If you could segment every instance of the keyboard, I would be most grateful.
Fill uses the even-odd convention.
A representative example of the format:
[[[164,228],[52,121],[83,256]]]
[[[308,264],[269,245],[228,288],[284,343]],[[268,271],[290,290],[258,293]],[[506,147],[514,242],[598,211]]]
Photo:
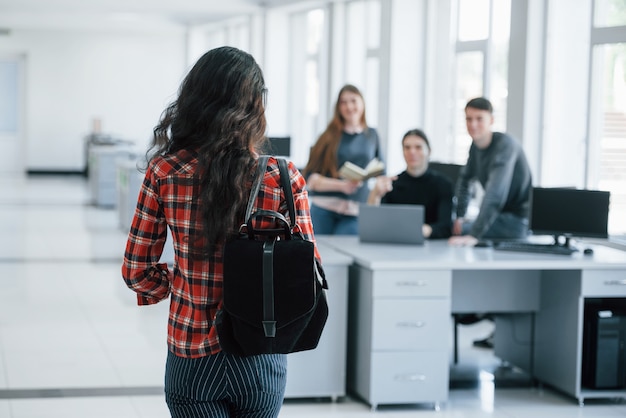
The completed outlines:
[[[521,252],[527,252],[547,254],[570,255],[577,251],[575,248],[566,246],[550,244],[539,244],[526,242],[504,241],[496,244],[494,248],[497,250]]]

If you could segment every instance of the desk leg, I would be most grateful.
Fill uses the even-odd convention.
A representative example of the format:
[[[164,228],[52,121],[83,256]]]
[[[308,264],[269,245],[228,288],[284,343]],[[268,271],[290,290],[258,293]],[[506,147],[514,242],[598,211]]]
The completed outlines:
[[[458,324],[457,315],[453,313],[453,348],[454,360],[454,364],[458,364]]]

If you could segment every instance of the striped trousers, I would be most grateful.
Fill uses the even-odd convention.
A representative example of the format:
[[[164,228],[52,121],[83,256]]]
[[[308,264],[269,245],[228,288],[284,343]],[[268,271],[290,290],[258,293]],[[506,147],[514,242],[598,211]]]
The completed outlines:
[[[179,357],[168,351],[165,374],[165,388],[167,405],[173,418],[229,417],[268,418],[277,417],[283,402],[286,380],[287,357],[283,354],[274,354],[243,357],[234,356],[223,352],[213,355],[193,359]]]

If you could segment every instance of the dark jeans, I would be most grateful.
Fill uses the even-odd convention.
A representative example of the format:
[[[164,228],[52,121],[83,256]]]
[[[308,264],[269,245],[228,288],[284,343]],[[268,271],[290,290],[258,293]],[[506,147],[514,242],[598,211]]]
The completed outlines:
[[[517,239],[526,238],[528,234],[528,219],[520,217],[511,213],[505,212],[501,212],[494,222],[481,239]],[[471,221],[463,224],[463,235],[468,234],[472,225]]]
[[[315,235],[358,235],[358,218],[355,216],[344,215],[324,209],[312,204],[310,210],[311,218]]]

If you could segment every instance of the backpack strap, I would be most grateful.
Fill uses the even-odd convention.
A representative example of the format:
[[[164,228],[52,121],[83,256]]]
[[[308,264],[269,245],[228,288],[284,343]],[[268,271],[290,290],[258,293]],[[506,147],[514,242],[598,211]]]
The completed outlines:
[[[263,242],[263,254],[262,263],[263,267],[262,282],[263,308],[263,321],[262,321],[265,337],[275,337],[276,331],[276,324],[274,308],[274,281],[273,260],[275,240],[273,240]]]
[[[295,206],[293,194],[291,184],[288,166],[286,159],[280,157],[276,157],[278,161],[279,165],[281,186],[284,191],[286,201],[288,208],[290,220],[290,229],[292,230],[296,225],[296,221]]]
[[[291,235],[296,227],[296,215],[295,206],[287,159],[280,157],[275,157],[278,163],[280,176],[280,185],[284,192],[286,202],[288,210],[290,222],[286,222],[285,218],[278,212],[259,211],[254,213],[254,215],[273,216],[284,223],[288,229],[285,232]],[[269,155],[263,155],[259,157],[255,180],[253,184],[248,202],[244,219],[244,223],[248,226],[247,223],[251,221],[253,214],[254,205],[260,189],[269,158]],[[265,233],[271,235],[281,231],[273,229],[274,230],[266,230]],[[249,235],[253,231],[248,228]]]
[[[244,218],[244,222],[248,222],[252,212],[261,185],[263,181],[264,175],[269,157],[268,155],[263,155],[258,158],[257,164],[257,168],[254,182],[251,191],[246,211]]]

